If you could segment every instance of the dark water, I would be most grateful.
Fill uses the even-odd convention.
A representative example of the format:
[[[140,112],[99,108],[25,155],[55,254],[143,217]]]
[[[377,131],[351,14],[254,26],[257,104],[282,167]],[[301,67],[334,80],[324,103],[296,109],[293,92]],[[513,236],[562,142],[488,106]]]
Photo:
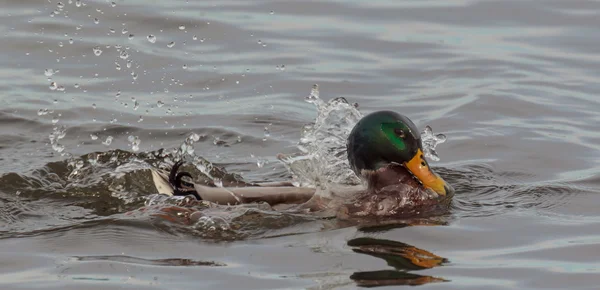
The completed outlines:
[[[600,282],[600,241],[599,150],[600,3],[593,1],[159,1],[83,1],[35,1],[3,0],[1,21],[0,98],[0,289],[290,289],[350,289],[362,286],[420,285],[420,289],[595,289]],[[316,119],[316,108],[303,100],[316,82],[324,99],[341,96],[358,103],[363,113],[390,108],[411,117],[420,128],[429,125],[449,138],[437,148],[442,160],[432,165],[458,190],[449,212],[433,218],[396,221],[391,225],[367,228],[304,216],[275,213],[259,206],[203,209],[211,218],[192,225],[179,222],[176,213],[162,211],[181,202],[149,199],[155,191],[150,183],[149,167],[169,164],[169,154],[193,132],[202,137],[194,144],[195,154],[250,181],[287,180],[291,174],[274,158],[277,153],[295,153],[302,126]],[[139,151],[133,154],[129,135],[140,138]],[[101,144],[111,135],[114,139],[110,145]],[[225,183],[235,177],[225,174]]]

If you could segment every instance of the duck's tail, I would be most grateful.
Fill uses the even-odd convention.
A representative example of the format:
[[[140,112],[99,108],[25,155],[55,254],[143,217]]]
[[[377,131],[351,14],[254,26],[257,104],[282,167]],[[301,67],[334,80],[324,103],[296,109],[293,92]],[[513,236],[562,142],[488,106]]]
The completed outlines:
[[[198,200],[203,200],[195,189],[194,184],[182,180],[183,177],[188,177],[192,178],[191,174],[187,172],[178,172],[179,167],[184,163],[181,161],[177,161],[174,165],[168,175],[164,172],[153,168],[151,171],[154,184],[157,190],[161,194],[176,196],[183,196],[192,195]]]

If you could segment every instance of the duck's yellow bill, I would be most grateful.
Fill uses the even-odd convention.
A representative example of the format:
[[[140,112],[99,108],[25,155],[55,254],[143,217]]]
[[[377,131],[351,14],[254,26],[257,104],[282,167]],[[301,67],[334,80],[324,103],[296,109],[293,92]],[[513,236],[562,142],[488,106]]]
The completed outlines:
[[[451,191],[452,187],[443,180],[440,176],[435,173],[430,169],[426,160],[425,160],[421,149],[418,150],[414,157],[409,161],[404,164],[407,169],[415,176],[420,180],[424,187],[431,189],[440,195],[445,195]]]

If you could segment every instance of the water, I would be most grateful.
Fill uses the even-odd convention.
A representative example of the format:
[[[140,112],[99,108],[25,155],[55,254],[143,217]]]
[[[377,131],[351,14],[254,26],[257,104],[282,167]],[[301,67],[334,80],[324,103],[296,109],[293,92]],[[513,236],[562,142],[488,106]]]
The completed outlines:
[[[598,98],[600,5],[592,1],[322,1],[311,2],[265,1],[34,1],[5,0],[2,4],[0,78],[0,247],[0,289],[99,289],[290,289],[352,289],[360,285],[420,285],[419,289],[596,289],[600,279],[598,260],[594,254],[600,246],[598,134]],[[365,226],[297,214],[277,213],[262,205],[231,207],[192,206],[187,199],[165,199],[154,194],[148,167],[169,165],[174,157],[184,157],[197,180],[227,186],[242,181],[274,181],[294,178],[277,156],[338,163],[316,163],[344,168],[344,160],[328,154],[322,159],[302,158],[304,150],[323,149],[342,154],[336,144],[355,118],[354,102],[362,114],[377,110],[393,110],[409,116],[422,131],[429,124],[435,134],[447,135],[447,141],[435,148],[441,160],[430,164],[457,190],[449,211],[444,215]],[[339,98],[328,125],[312,135],[302,131],[325,111],[304,100],[313,84],[317,84],[321,101]],[[331,179],[296,172],[294,182],[325,186],[331,181],[356,182],[342,170],[331,170]],[[201,211],[205,216],[198,224],[186,224],[187,208]],[[319,147],[309,138],[330,134]]]

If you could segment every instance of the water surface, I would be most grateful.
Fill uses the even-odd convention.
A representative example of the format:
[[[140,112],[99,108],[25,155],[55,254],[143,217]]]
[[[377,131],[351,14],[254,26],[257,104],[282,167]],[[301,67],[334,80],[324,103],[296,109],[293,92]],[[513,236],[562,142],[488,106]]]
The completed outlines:
[[[32,1],[4,0],[1,19],[0,100],[0,284],[3,289],[187,289],[192,288],[217,289],[351,289],[361,286],[419,285],[421,289],[596,289],[599,282],[600,214],[598,146],[600,51],[600,4],[595,1],[212,1]],[[147,168],[170,163],[169,155],[193,133],[198,134],[193,153],[216,165],[211,173],[227,182],[239,177],[249,181],[289,180],[292,176],[275,155],[297,153],[302,127],[316,119],[316,108],[304,100],[313,84],[319,84],[322,100],[343,96],[365,113],[387,108],[407,115],[422,129],[426,124],[449,139],[437,148],[442,161],[431,163],[457,190],[450,211],[437,217],[399,221],[380,227],[364,227],[290,214],[277,214],[262,206],[206,209],[212,219],[189,226],[157,216],[165,206],[179,203],[154,199]]]

